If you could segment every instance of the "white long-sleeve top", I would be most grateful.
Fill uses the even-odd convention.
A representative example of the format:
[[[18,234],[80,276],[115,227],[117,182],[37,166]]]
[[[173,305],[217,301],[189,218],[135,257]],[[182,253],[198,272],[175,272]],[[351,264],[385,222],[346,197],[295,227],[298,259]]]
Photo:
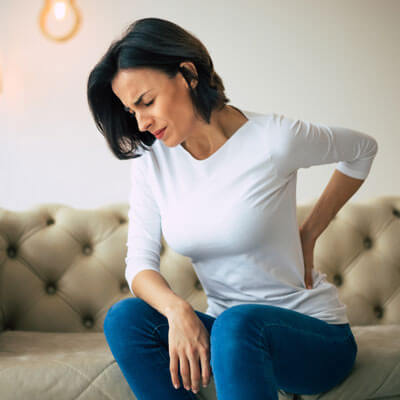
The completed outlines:
[[[306,289],[304,279],[304,261],[296,214],[296,190],[297,170],[315,165],[337,163],[336,169],[351,177],[365,179],[369,172],[378,147],[375,138],[354,130],[297,120],[275,113],[264,114],[242,111],[248,119],[219,149],[206,159],[198,161],[180,145],[170,148],[157,139],[150,151],[131,161],[131,187],[125,276],[132,294],[131,282],[138,272],[147,269],[160,271],[161,233],[172,250],[189,257],[206,294],[208,303],[207,314],[216,317],[224,310],[234,305],[252,303],[284,307],[335,324],[348,323],[346,305],[339,300],[336,287],[325,279],[327,275],[313,269],[313,289]]]

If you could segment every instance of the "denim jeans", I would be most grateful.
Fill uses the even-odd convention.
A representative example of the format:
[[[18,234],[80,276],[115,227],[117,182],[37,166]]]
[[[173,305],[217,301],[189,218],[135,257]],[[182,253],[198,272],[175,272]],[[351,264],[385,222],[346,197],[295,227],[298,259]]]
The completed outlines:
[[[344,380],[352,370],[357,355],[357,345],[349,324],[332,324],[296,311],[274,306],[259,304],[240,304],[227,309],[216,318],[196,310],[195,312],[210,334],[210,365],[218,400],[278,400],[278,388],[288,393],[305,394],[315,394],[330,390]],[[112,353],[130,387],[138,400],[193,400],[198,398],[191,390],[185,390],[179,371],[180,389],[174,389],[169,368],[168,333],[169,328],[168,319],[140,298],[130,297],[117,302],[108,310],[103,326],[106,339]]]

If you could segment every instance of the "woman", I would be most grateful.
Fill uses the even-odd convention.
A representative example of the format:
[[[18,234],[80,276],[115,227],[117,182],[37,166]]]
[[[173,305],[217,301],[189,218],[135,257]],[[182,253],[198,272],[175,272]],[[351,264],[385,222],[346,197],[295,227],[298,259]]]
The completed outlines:
[[[145,18],[134,22],[120,39],[114,42],[91,72],[88,81],[88,102],[96,124],[113,153],[119,159],[132,159],[126,278],[133,297],[119,301],[110,308],[104,322],[104,333],[116,361],[135,395],[141,400],[177,399],[195,399],[201,383],[206,386],[213,374],[218,400],[278,399],[278,391],[302,394],[314,394],[329,390],[344,381],[351,371],[356,358],[357,346],[346,315],[346,306],[339,301],[335,286],[313,268],[313,249],[317,238],[340,208],[366,179],[377,150],[377,142],[370,136],[350,129],[314,124],[273,113],[265,114],[243,111],[227,103],[222,82],[204,45],[190,33],[172,22],[156,18]],[[161,232],[170,246],[179,253],[191,257],[197,275],[207,295],[208,307],[205,313],[193,309],[189,303],[175,294],[160,273]],[[296,181],[298,168],[334,162],[338,164],[326,190],[308,218],[299,230],[296,217]]]

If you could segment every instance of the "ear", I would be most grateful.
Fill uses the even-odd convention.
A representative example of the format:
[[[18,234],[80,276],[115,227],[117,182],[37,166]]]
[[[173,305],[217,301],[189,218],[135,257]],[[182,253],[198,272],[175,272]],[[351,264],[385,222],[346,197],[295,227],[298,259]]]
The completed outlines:
[[[197,70],[193,62],[187,61],[185,62],[180,63],[180,67],[183,68],[185,68],[189,73],[188,79],[191,82],[192,88],[195,88],[197,84],[198,80],[198,75]],[[183,76],[182,77],[184,80],[186,86],[188,87],[188,86],[187,82]]]

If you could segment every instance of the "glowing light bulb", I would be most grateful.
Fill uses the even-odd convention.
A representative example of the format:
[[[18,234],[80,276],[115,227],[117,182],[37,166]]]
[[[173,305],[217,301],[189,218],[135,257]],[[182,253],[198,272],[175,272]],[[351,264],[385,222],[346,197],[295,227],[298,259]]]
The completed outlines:
[[[45,0],[44,4],[39,16],[39,25],[42,32],[49,39],[57,41],[66,41],[75,35],[79,28],[81,21],[81,15],[75,3],[75,0]]]
[[[66,6],[64,2],[65,1],[57,1],[54,5],[54,9],[53,7],[55,18],[59,20],[64,18],[66,14]]]

